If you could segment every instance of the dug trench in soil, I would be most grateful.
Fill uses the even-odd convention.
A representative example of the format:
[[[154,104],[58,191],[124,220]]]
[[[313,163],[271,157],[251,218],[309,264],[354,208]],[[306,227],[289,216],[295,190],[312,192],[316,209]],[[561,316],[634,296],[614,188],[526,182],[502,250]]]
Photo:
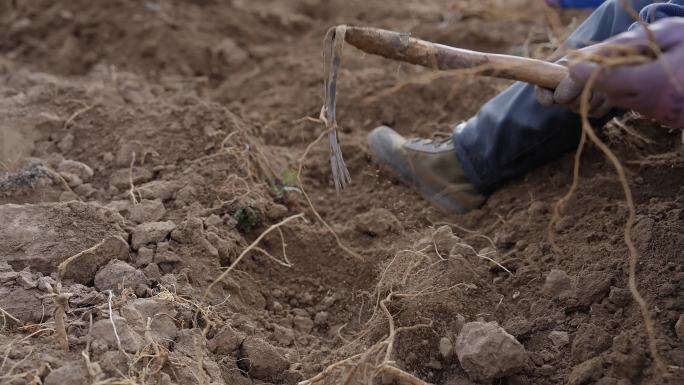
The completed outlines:
[[[633,233],[640,255],[636,278],[655,321],[658,348],[671,373],[664,380],[655,372],[640,313],[627,288],[627,252],[621,233],[628,213],[614,170],[593,147],[582,159],[580,185],[554,229],[560,252],[552,250],[545,232],[555,203],[567,190],[572,178],[572,153],[498,190],[481,209],[461,216],[448,216],[428,206],[417,194],[371,164],[364,136],[376,125],[389,124],[405,135],[428,136],[472,115],[483,102],[507,85],[506,81],[458,76],[436,78],[426,70],[364,55],[347,46],[339,82],[338,119],[341,145],[353,182],[339,195],[334,192],[326,143],[314,145],[304,160],[301,181],[316,210],[360,260],[342,249],[310,209],[297,182],[301,155],[325,129],[316,119],[323,101],[322,39],[328,27],[344,23],[407,31],[422,38],[468,49],[544,57],[556,47],[539,1],[435,1],[393,4],[377,1],[168,1],[160,2],[16,1],[0,4],[0,122],[0,384],[160,383],[165,384],[294,384],[327,372],[319,384],[359,380],[387,358],[390,313],[396,333],[389,357],[392,366],[426,382],[437,384],[678,384],[684,380],[684,283],[682,213],[684,165],[679,134],[634,115],[608,124],[599,132],[625,165],[639,215]],[[298,213],[305,214],[268,233],[205,298],[205,290],[264,230]],[[562,12],[562,33],[571,30],[586,14]],[[56,304],[67,296],[64,331],[54,322],[62,313]],[[324,373],[328,366],[359,354],[363,355]],[[57,336],[66,331],[69,350],[64,351]],[[480,341],[507,347],[492,351]],[[398,378],[387,373],[379,380],[391,383]]]

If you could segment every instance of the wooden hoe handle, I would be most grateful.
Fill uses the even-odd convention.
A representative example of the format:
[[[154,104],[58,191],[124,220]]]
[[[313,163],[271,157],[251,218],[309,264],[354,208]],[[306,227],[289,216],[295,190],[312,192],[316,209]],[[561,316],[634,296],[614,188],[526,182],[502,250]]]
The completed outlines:
[[[485,53],[447,46],[413,38],[406,34],[376,28],[347,26],[345,37],[346,42],[365,52],[382,56],[391,59],[440,70],[469,69],[471,74],[502,78],[525,82],[547,88],[554,89],[567,74],[567,68],[560,65],[540,60],[508,55]]]

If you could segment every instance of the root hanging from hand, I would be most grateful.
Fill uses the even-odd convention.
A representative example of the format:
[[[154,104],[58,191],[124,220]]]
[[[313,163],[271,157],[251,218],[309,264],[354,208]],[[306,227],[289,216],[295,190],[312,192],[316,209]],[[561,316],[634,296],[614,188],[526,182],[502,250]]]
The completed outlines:
[[[633,241],[631,232],[636,218],[636,208],[626,175],[625,170],[617,156],[612,151],[596,134],[589,120],[589,103],[594,83],[603,70],[625,65],[644,63],[644,57],[638,54],[619,57],[608,57],[594,56],[587,58],[597,62],[601,65],[591,74],[582,92],[580,102],[580,113],[582,124],[582,136],[574,159],[573,180],[570,190],[556,204],[553,215],[548,227],[549,240],[555,251],[561,252],[555,242],[555,235],[553,227],[560,217],[562,210],[577,189],[579,181],[579,165],[587,138],[598,148],[613,166],[617,174],[625,199],[628,210],[628,217],[624,227],[623,239],[628,249],[628,286],[631,294],[638,305],[643,320],[648,341],[648,347],[658,374],[664,377],[668,375],[668,369],[659,352],[657,345],[657,337],[655,328],[648,304],[639,291],[637,285],[636,272],[639,256],[638,251]]]

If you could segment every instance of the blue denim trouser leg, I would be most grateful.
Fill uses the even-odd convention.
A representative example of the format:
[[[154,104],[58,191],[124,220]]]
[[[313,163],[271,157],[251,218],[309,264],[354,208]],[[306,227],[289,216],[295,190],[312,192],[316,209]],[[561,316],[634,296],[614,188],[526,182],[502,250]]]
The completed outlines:
[[[453,136],[456,153],[467,176],[479,192],[488,194],[505,182],[547,162],[557,158],[576,147],[579,141],[581,122],[579,116],[570,110],[560,107],[546,107],[539,104],[535,96],[534,86],[525,83],[517,82],[485,104],[474,117],[454,130]],[[598,42],[625,31],[631,26],[634,20],[622,7],[619,0],[609,0],[596,10],[568,39],[564,46],[578,48]],[[637,12],[654,1],[636,0],[629,0]]]

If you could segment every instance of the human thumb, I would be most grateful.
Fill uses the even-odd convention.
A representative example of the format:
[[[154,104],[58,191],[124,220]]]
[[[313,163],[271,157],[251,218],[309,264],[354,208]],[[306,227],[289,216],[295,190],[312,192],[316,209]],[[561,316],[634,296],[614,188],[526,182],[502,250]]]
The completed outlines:
[[[576,82],[580,84],[586,84],[586,83],[594,72],[598,71],[600,67],[597,63],[586,61],[579,61],[581,62],[570,63],[569,68],[569,74],[572,79]]]

